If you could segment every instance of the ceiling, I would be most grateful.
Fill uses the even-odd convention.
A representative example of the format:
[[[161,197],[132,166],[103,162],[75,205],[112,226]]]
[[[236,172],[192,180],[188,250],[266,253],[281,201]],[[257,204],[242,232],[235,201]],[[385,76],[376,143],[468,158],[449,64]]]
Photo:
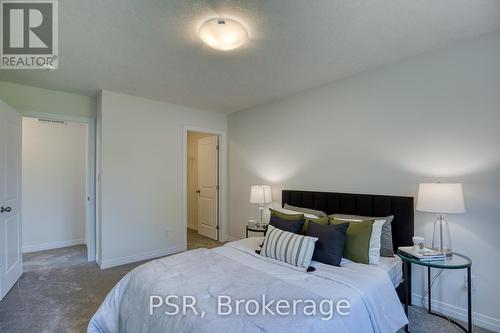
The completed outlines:
[[[139,1],[135,0],[59,0],[59,70],[52,72],[43,71],[0,70],[0,79],[35,86],[95,96],[99,90],[104,89],[194,107],[223,112],[231,112],[245,109],[379,66],[481,34],[500,29],[500,0],[281,0],[228,0],[224,1],[162,0]],[[240,20],[249,30],[250,42],[240,49],[230,52],[215,51],[202,44],[197,34],[198,27],[206,18],[224,16]]]

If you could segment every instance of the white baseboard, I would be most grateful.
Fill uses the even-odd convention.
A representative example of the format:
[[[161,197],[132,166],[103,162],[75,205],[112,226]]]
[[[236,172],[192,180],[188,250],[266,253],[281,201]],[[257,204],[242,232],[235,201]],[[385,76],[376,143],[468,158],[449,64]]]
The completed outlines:
[[[237,237],[235,236],[229,235],[229,238],[228,236],[229,241],[235,241],[243,239],[241,237]]]
[[[431,304],[432,306],[432,310],[443,314],[452,318],[467,322],[467,309],[459,307],[433,299]],[[500,320],[495,318],[490,317],[473,311],[473,324],[480,327],[496,332],[500,332]],[[422,296],[414,293],[412,293],[412,303],[417,306],[421,306]],[[427,296],[424,299],[424,303],[427,307]]]
[[[102,269],[101,265],[102,263],[101,258],[100,257],[96,257],[96,264]]]
[[[230,239],[228,235],[222,235],[222,234],[218,237],[220,237],[218,241],[221,242],[225,242],[230,241]]]
[[[78,245],[84,245],[85,243],[85,239],[81,238],[83,239],[77,239],[55,242],[47,243],[31,245],[27,245],[23,246],[23,253],[27,253],[47,250],[60,248]]]
[[[117,266],[135,262],[140,261],[162,257],[173,254],[181,252],[186,251],[186,246],[175,246],[168,248],[162,249],[141,253],[140,254],[117,258],[101,260],[98,264],[101,269],[105,269]]]

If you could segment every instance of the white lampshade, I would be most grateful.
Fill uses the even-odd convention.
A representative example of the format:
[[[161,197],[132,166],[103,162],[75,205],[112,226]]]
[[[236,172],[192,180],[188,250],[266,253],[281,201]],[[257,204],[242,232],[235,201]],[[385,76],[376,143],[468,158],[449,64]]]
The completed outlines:
[[[416,210],[424,212],[429,212],[441,214],[460,213],[465,213],[465,209],[462,186],[461,184],[447,183],[424,183],[419,185],[417,204]]]
[[[271,187],[272,186],[266,185],[253,185],[255,186],[251,186],[250,198],[250,202],[253,203],[263,204],[270,203],[272,202]]]

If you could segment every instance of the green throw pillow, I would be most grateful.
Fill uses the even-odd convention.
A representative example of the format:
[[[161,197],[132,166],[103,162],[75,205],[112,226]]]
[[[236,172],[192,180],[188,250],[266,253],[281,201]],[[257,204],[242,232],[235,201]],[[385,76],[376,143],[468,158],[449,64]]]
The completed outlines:
[[[329,219],[328,217],[314,218],[307,218],[306,216],[305,221],[305,222],[301,231],[301,234],[306,234],[308,227],[310,221],[319,224],[324,225],[328,225],[329,223]]]
[[[334,219],[330,219],[330,224],[336,224],[349,223],[349,226],[346,232],[346,237],[344,247],[344,252],[343,257],[352,261],[365,264],[369,264],[369,257],[370,241],[372,230],[373,220],[351,222],[332,218]]]
[[[283,220],[296,221],[305,219],[304,218],[304,214],[287,214],[271,208],[269,208],[271,215],[274,215],[279,218]]]

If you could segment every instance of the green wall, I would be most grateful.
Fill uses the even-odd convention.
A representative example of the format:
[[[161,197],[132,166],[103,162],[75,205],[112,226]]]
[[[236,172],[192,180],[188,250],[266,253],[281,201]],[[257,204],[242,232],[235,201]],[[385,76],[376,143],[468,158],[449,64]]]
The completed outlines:
[[[92,97],[70,93],[33,87],[29,86],[0,81],[0,100],[2,100],[20,112],[28,111],[33,112],[60,114],[83,117],[96,118],[96,99]]]

